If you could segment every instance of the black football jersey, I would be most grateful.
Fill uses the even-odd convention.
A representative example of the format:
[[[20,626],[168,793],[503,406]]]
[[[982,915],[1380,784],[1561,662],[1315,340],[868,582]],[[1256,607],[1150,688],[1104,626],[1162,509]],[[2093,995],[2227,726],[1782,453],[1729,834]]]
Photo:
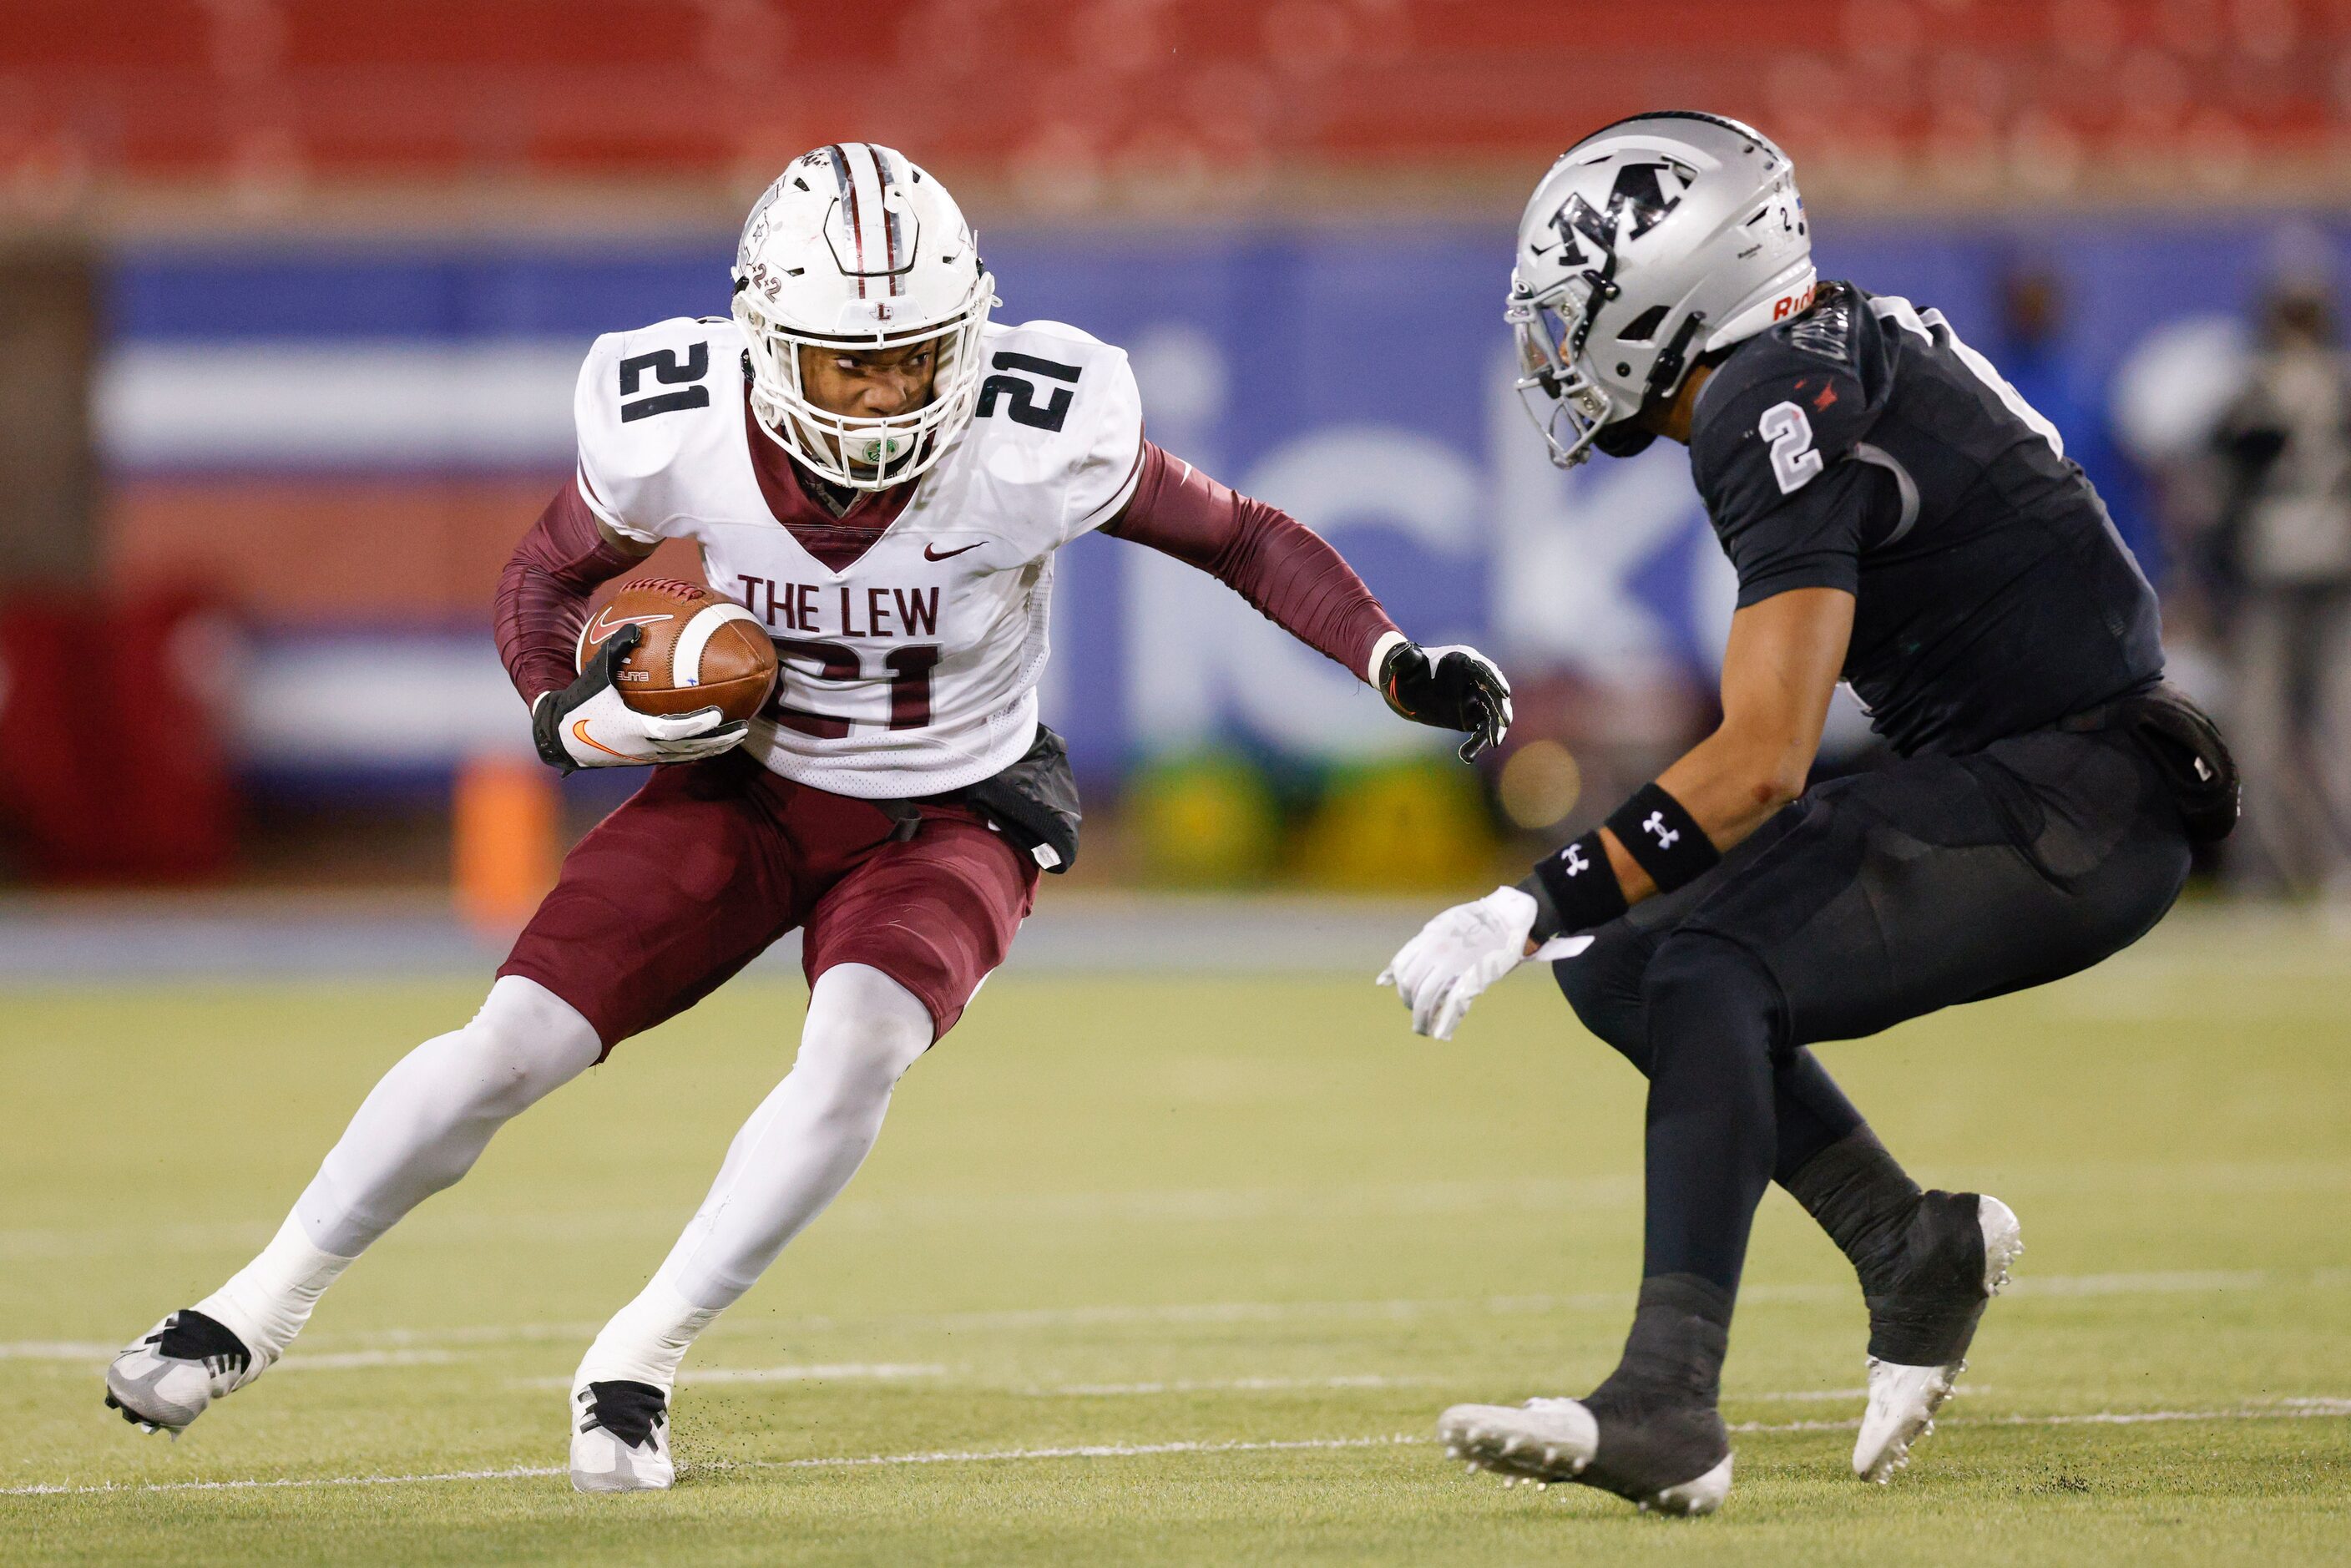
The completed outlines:
[[[2038,727],[2155,683],[2163,670],[2156,596],[2080,467],[2064,457],[2058,434],[1934,312],[1843,284],[1823,284],[1813,308],[1736,347],[1699,391],[1689,443],[1694,476],[1723,548],[1737,570],[1741,607],[1795,588],[1837,587],[1856,596],[1855,623],[1844,673],[1879,732],[1902,754],[1965,752]]]

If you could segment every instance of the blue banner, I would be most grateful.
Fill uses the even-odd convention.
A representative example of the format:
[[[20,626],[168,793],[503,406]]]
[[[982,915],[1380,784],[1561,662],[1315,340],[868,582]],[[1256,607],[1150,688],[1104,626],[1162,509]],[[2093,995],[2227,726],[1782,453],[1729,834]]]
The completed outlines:
[[[1208,473],[1294,513],[1338,544],[1410,633],[1426,641],[1478,640],[1518,670],[1568,670],[1604,682],[1710,668],[1730,609],[1729,575],[1703,523],[1678,447],[1557,473],[1513,395],[1502,310],[1511,238],[1501,226],[1341,225],[1313,229],[1013,234],[986,245],[1004,298],[999,319],[1066,320],[1130,350],[1155,439]],[[566,469],[568,368],[595,332],[726,308],[729,245],[711,239],[667,248],[413,250],[398,248],[137,249],[120,257],[111,298],[116,352],[100,395],[100,431],[117,472],[169,475],[361,468],[432,476]],[[2107,385],[2125,357],[2177,317],[2241,313],[2271,267],[2280,225],[2247,217],[2223,227],[2176,219],[2067,223],[2017,230],[1825,226],[1821,271],[1939,308],[2057,422],[2144,555],[2144,510],[2107,433]],[[1139,755],[1221,738],[1316,758],[1374,754],[1426,739],[1393,724],[1357,680],[1289,641],[1218,584],[1147,550],[1097,538],[1071,548],[1057,589],[1046,710],[1090,774],[1115,773]],[[2062,311],[2046,343],[2011,342],[2001,289],[2022,268],[2053,279]]]

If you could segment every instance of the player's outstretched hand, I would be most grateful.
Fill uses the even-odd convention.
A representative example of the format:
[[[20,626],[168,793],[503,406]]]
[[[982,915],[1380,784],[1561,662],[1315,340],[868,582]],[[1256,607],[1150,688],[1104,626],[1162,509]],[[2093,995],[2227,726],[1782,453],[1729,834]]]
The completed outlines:
[[[1533,897],[1518,888],[1505,886],[1479,900],[1443,911],[1401,948],[1374,983],[1394,986],[1411,1013],[1414,1031],[1447,1041],[1477,997],[1523,961],[1537,911]]]
[[[1392,709],[1407,719],[1438,727],[1468,732],[1458,752],[1464,762],[1474,758],[1481,749],[1499,745],[1513,717],[1510,685],[1496,664],[1473,648],[1462,644],[1426,648],[1405,640],[1394,645],[1382,659],[1377,686]]]
[[[742,741],[747,729],[744,721],[726,722],[716,706],[675,716],[643,715],[628,707],[612,682],[619,664],[643,636],[642,628],[631,623],[612,634],[600,647],[580,676],[564,690],[542,694],[532,707],[533,735],[540,758],[564,774],[587,767],[638,766],[699,759],[718,755]]]

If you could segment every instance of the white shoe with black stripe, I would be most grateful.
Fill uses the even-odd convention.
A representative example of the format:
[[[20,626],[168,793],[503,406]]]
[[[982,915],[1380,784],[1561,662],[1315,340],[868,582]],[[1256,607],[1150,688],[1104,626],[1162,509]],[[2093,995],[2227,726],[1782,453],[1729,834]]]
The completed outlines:
[[[276,1359],[275,1354],[256,1355],[235,1334],[215,1320],[191,1308],[170,1314],[146,1334],[120,1352],[106,1372],[106,1406],[147,1432],[165,1431],[176,1437],[214,1403],[256,1379]]]
[[[670,1448],[665,1393],[648,1384],[632,1381],[602,1381],[575,1385],[570,1401],[572,1427],[569,1463],[572,1485],[581,1492],[611,1492],[670,1489],[675,1477]]]

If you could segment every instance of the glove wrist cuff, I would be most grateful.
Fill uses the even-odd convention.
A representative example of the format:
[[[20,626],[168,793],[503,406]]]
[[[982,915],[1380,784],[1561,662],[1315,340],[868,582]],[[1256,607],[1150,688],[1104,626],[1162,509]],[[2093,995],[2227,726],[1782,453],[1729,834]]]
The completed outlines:
[[[533,699],[530,709],[532,736],[536,751],[542,761],[566,776],[577,769],[578,765],[562,743],[559,727],[561,710],[557,693],[549,690]]]
[[[1370,651],[1364,672],[1365,682],[1384,694],[1385,665],[1392,653],[1398,648],[1410,645],[1409,641],[1398,631],[1391,629],[1379,636]]]
[[[1529,895],[1535,904],[1535,915],[1529,933],[1530,939],[1539,945],[1562,934],[1568,930],[1545,883],[1540,874],[1531,872],[1515,885],[1518,890]]]

